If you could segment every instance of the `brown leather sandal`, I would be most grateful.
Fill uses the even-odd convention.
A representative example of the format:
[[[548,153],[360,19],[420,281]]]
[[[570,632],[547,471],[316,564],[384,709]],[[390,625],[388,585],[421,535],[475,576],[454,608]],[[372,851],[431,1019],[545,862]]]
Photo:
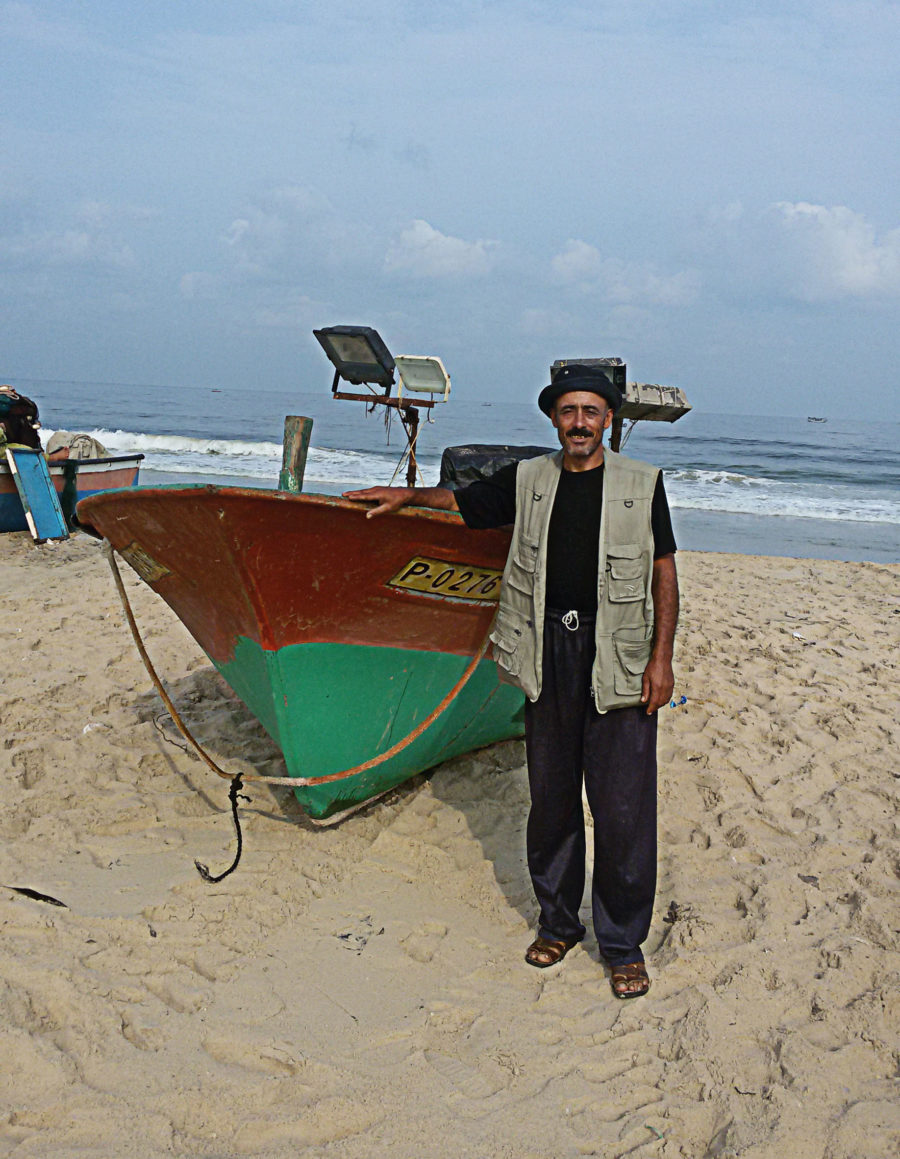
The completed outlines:
[[[525,955],[525,959],[528,964],[541,969],[557,964],[578,943],[578,939],[570,940],[558,940],[548,939],[538,936],[528,948]]]
[[[651,984],[644,962],[637,962],[611,968],[611,984],[614,995],[621,1000],[637,998],[646,994]],[[632,990],[624,988],[634,983],[641,983],[641,988]]]

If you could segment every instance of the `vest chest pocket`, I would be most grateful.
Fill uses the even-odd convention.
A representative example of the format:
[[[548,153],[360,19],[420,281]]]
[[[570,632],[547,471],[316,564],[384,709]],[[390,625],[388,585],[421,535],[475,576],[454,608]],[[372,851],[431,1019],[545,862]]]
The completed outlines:
[[[538,542],[522,536],[516,544],[512,558],[512,565],[509,570],[508,578],[511,585],[529,596],[533,593],[535,572],[539,546]]]
[[[607,560],[606,564],[609,600],[614,603],[634,602],[644,599],[644,571],[641,547],[636,544],[610,546],[607,551]]]

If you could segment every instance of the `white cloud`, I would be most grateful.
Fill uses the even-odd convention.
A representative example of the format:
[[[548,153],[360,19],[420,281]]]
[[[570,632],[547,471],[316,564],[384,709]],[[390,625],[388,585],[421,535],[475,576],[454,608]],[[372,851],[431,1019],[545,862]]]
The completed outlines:
[[[671,274],[662,273],[650,264],[624,261],[603,256],[597,248],[579,239],[570,239],[562,250],[551,261],[553,273],[559,281],[576,287],[586,293],[598,293],[605,301],[616,304],[626,304],[680,306],[691,304],[696,299],[699,289],[699,277],[695,270],[686,270]]]
[[[804,202],[781,202],[772,207],[782,248],[781,261],[790,288],[795,295],[809,301],[900,295],[900,228],[888,230],[879,238],[873,225],[861,214],[845,206],[828,207]]]
[[[72,228],[59,231],[47,231],[40,233],[24,233],[17,236],[0,239],[0,255],[18,263],[29,265],[38,263],[75,266],[96,265],[122,268],[134,266],[134,254],[128,244],[84,228]]]
[[[410,275],[414,277],[435,278],[459,276],[481,276],[490,272],[493,263],[492,254],[499,243],[481,240],[471,242],[443,234],[424,220],[416,219],[389,249],[384,262],[386,272]]]
[[[49,16],[39,13],[37,4],[12,1],[0,5],[0,36],[8,40],[18,40],[26,43],[31,42],[48,48],[61,49],[72,52],[95,52],[100,43],[78,26],[76,18]]]
[[[217,284],[217,279],[214,275],[201,271],[192,271],[184,274],[179,281],[179,290],[183,298],[190,300],[208,300],[214,296]]]
[[[127,204],[119,205],[93,200],[86,200],[68,210],[43,229],[27,228],[0,238],[0,256],[17,265],[25,267],[44,266],[99,267],[126,269],[136,265],[135,254],[129,241],[139,237],[140,228],[158,216],[157,212],[145,207]]]
[[[261,329],[285,330],[294,333],[298,330],[307,330],[320,321],[324,307],[321,303],[304,294],[291,294],[283,300],[260,306],[253,311],[253,323]]]
[[[111,203],[85,199],[77,208],[75,212],[76,220],[88,228],[99,230],[105,230],[149,222],[162,216],[159,211],[142,205],[126,204],[115,205]]]
[[[567,312],[550,307],[551,308],[526,308],[521,314],[519,326],[522,331],[530,335],[554,337],[571,333],[578,325],[577,319]]]
[[[601,278],[604,259],[595,247],[578,239],[569,239],[563,250],[552,259],[552,270],[560,281],[573,284],[581,284],[587,287]]]
[[[372,248],[364,227],[341,218],[327,198],[313,188],[289,185],[273,189],[246,207],[245,211],[231,222],[222,235],[222,240],[228,248],[236,270],[240,273],[257,276],[293,279],[303,270],[337,266],[351,262],[357,266]]]
[[[745,207],[741,201],[735,200],[723,206],[712,208],[708,213],[709,224],[713,226],[729,226],[742,220],[745,215]]]

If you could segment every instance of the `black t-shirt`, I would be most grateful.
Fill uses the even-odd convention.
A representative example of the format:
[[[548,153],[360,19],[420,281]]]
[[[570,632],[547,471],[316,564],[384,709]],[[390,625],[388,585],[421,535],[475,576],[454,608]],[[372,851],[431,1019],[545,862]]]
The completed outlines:
[[[551,515],[548,536],[546,607],[562,610],[576,609],[584,614],[596,613],[600,515],[602,507],[604,470],[602,465],[582,473],[562,470]],[[468,527],[479,529],[509,525],[515,521],[516,476],[518,464],[514,463],[502,468],[488,478],[454,492],[460,512]],[[675,552],[676,546],[661,471],[652,499],[651,520],[655,558]]]

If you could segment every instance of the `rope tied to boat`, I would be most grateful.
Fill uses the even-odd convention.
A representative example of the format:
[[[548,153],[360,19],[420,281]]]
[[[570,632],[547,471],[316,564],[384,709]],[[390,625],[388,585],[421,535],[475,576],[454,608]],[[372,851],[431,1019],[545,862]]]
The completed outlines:
[[[229,791],[229,797],[236,834],[236,852],[232,864],[219,875],[212,875],[206,865],[195,859],[194,864],[203,880],[209,883],[217,883],[221,881],[237,868],[242,854],[243,842],[237,802],[239,796],[248,802],[252,799],[239,792],[242,786],[242,776],[239,772],[232,780]]]
[[[108,561],[132,637],[149,676],[178,730],[204,763],[221,778],[231,781],[229,796],[237,840],[237,854],[231,867],[219,876],[210,875],[208,868],[195,860],[195,865],[205,881],[218,882],[235,870],[240,859],[243,843],[236,798],[251,800],[239,792],[245,781],[292,788],[322,785],[368,771],[397,755],[417,739],[443,714],[469,681],[487,651],[493,620],[481,645],[458,680],[428,716],[405,737],[378,756],[343,771],[316,777],[277,777],[245,773],[231,773],[221,768],[198,742],[182,718],[158,675],[145,648],[115,556],[115,551],[108,539],[103,539],[103,551]]]

